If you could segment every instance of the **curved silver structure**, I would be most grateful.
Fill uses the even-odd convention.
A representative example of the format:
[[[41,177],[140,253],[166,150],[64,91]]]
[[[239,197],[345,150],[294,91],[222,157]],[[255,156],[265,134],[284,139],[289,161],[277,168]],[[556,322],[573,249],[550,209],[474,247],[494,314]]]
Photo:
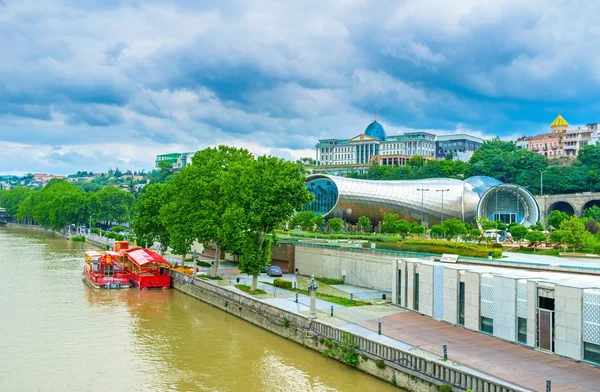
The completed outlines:
[[[400,181],[381,181],[363,180],[320,174],[308,176],[306,183],[307,188],[315,195],[315,200],[303,208],[323,215],[327,218],[338,217],[355,224],[360,216],[367,216],[375,226],[386,213],[396,213],[403,219],[421,222],[428,226],[439,222],[446,218],[457,218],[466,222],[474,220],[475,216],[484,216],[489,219],[511,221],[517,220],[528,225],[535,223],[539,218],[539,209],[534,197],[524,189],[515,185],[506,185],[490,177],[479,176],[469,178],[464,181],[444,178]],[[500,201],[496,209],[491,199]],[[510,194],[514,200],[512,204]]]

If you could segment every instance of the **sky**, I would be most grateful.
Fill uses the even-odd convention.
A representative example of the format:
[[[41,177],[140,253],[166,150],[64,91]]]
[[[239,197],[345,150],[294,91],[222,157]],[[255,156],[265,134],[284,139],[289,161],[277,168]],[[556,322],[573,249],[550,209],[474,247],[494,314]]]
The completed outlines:
[[[314,145],[321,138],[349,138],[362,133],[377,111],[388,135],[421,129],[439,134],[470,133],[477,136],[510,139],[549,131],[549,125],[560,112],[573,127],[600,121],[600,22],[600,1],[500,0],[301,1],[259,0],[102,1],[0,0],[0,174],[20,174],[31,172],[66,174],[80,170],[105,172],[109,167],[136,170],[153,168],[156,154],[190,151],[223,144],[246,148],[256,154],[270,154],[289,159],[314,156]]]

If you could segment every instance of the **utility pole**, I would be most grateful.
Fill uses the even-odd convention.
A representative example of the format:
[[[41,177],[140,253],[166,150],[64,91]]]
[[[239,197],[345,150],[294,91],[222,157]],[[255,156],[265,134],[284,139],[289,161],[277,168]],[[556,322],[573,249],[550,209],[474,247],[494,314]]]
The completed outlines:
[[[421,200],[421,225],[424,226],[424,192],[430,190],[427,188],[418,188],[417,191],[420,191],[422,195]]]
[[[549,169],[544,169],[546,170],[538,170],[540,173],[540,196],[543,196],[543,173],[544,173]]]
[[[442,195],[441,212],[441,223],[443,223],[444,215],[444,192],[446,192],[450,190],[451,189],[437,189],[436,192],[442,192],[441,195]]]

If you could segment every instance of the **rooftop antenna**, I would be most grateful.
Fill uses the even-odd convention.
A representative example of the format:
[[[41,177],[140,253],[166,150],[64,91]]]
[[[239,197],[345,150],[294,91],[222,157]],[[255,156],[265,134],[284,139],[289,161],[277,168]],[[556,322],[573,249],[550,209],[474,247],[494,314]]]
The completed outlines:
[[[377,116],[380,114],[376,111],[375,113],[375,117],[374,121],[378,120],[377,119]]]

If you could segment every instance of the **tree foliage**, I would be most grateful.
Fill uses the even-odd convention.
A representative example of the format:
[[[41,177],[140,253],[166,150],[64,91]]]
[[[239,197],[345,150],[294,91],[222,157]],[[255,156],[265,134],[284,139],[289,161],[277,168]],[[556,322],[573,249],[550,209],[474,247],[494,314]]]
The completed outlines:
[[[519,243],[524,239],[529,231],[529,229],[525,226],[520,224],[516,224],[509,227],[509,231],[514,240],[515,240]]]
[[[170,233],[160,215],[162,207],[167,204],[168,200],[166,190],[166,186],[162,184],[151,184],[145,187],[138,200],[134,210],[135,213],[133,225],[133,229],[140,244],[151,244],[156,241],[162,244],[161,253],[169,247],[170,243]]]
[[[329,231],[334,232],[338,232],[342,229],[344,222],[341,218],[330,218],[327,222],[329,229]]]
[[[554,210],[547,216],[546,221],[547,225],[552,227],[556,229],[560,228],[562,222],[568,218],[570,216],[566,213],[558,210]]]
[[[291,223],[293,227],[298,226],[305,230],[312,230],[315,224],[315,216],[314,212],[310,211],[300,211],[295,214],[292,218]]]
[[[459,220],[455,218],[445,219],[442,225],[445,235],[449,239],[453,239],[459,236],[467,234],[467,230],[464,224]]]
[[[370,232],[371,226],[371,221],[368,217],[364,216],[362,216],[358,218],[358,228],[360,229],[361,233],[364,233],[365,231]]]

